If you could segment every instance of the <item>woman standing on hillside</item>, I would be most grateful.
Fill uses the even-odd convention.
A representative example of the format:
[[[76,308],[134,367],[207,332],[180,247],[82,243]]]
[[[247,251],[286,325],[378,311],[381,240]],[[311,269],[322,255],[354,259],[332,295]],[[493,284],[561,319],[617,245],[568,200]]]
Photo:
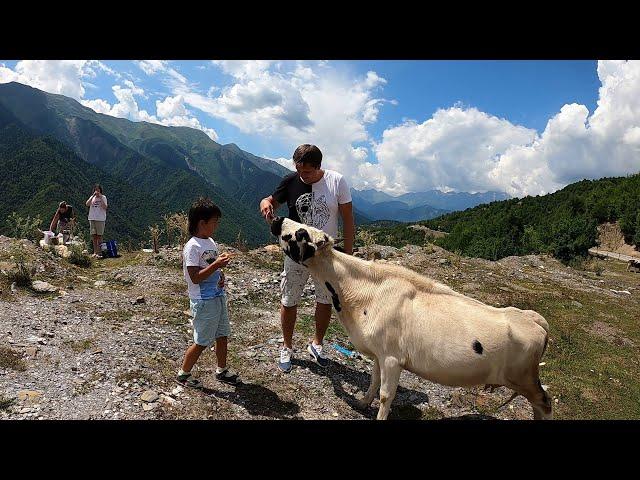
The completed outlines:
[[[93,195],[85,202],[89,209],[88,219],[90,224],[90,233],[92,237],[94,252],[93,257],[100,257],[100,245],[104,231],[106,219],[106,211],[108,207],[107,198],[102,192],[102,187],[99,185],[95,185]]]

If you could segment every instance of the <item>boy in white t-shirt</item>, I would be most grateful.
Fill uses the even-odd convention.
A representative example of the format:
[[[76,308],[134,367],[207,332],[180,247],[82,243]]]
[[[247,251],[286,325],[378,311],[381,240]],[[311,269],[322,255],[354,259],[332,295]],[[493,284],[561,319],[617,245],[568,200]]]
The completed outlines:
[[[209,198],[199,198],[191,207],[188,214],[188,225],[191,238],[185,245],[183,251],[183,274],[187,283],[193,322],[193,333],[194,343],[186,351],[182,366],[177,375],[177,381],[187,386],[198,388],[202,387],[201,382],[192,376],[191,369],[205,349],[215,342],[215,350],[217,361],[216,378],[224,383],[234,384],[240,383],[239,375],[231,372],[227,366],[227,343],[230,329],[224,285],[224,275],[220,269],[227,265],[231,258],[227,253],[219,254],[217,243],[211,237],[217,228],[221,217],[221,211]]]

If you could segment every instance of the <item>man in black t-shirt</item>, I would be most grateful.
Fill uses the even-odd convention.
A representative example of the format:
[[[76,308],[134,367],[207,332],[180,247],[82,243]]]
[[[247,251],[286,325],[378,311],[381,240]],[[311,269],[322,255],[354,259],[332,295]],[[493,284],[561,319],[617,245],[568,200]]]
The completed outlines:
[[[322,152],[314,145],[299,145],[292,156],[297,170],[284,178],[273,194],[261,201],[260,212],[269,223],[274,217],[274,211],[285,202],[289,210],[289,219],[318,228],[335,238],[338,230],[338,217],[342,216],[344,233],[344,251],[348,254],[352,253],[355,226],[353,216],[350,190],[343,176],[337,172],[321,168]],[[283,277],[281,283],[281,320],[284,342],[280,353],[279,368],[286,373],[291,370],[292,340],[297,313],[297,305],[310,274],[307,268],[285,256]],[[315,336],[306,349],[320,366],[325,367],[328,363],[322,352],[322,342],[331,318],[331,296],[324,285],[314,280],[316,298],[315,321]]]

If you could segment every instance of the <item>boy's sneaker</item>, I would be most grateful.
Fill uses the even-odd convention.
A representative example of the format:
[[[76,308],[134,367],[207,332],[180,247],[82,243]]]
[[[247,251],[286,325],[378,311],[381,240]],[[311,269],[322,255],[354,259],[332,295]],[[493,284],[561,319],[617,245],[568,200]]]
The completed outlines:
[[[226,367],[223,371],[215,374],[216,379],[223,382],[228,384],[235,385],[241,383],[238,373],[233,373]]]
[[[326,367],[329,362],[322,354],[322,345],[317,345],[312,342],[308,345],[307,350],[313,359],[322,367]]]
[[[197,388],[199,389],[203,387],[201,381],[193,377],[193,376],[190,372],[188,373],[178,374],[176,378],[177,382],[185,386],[192,388]]]
[[[286,373],[290,372],[292,367],[291,360],[292,350],[288,348],[283,346],[280,351],[280,357],[278,365],[281,370]]]

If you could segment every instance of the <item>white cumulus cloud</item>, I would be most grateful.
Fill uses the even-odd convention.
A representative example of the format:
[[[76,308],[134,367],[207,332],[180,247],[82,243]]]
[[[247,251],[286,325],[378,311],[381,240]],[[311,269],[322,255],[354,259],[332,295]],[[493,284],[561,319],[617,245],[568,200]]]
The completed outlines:
[[[15,81],[52,93],[65,95],[77,100],[83,97],[85,92],[82,79],[96,74],[91,69],[92,64],[84,60],[22,60],[17,63],[14,70],[4,66],[0,68],[0,83]]]
[[[168,96],[163,100],[156,100],[156,115],[151,115],[145,110],[140,109],[135,97],[145,95],[144,89],[135,86],[132,82],[124,81],[128,88],[117,85],[112,86],[114,95],[118,101],[112,105],[104,99],[84,100],[81,103],[97,112],[134,121],[145,121],[166,126],[177,126],[188,127],[201,130],[215,141],[219,138],[214,129],[203,126],[197,118],[193,117],[184,105],[184,99],[180,96]]]
[[[266,136],[288,146],[290,155],[298,144],[311,143],[318,145],[323,153],[323,165],[340,171],[348,177],[357,174],[358,166],[366,160],[370,152],[364,145],[371,140],[366,128],[366,124],[376,122],[380,106],[389,101],[379,97],[375,94],[387,81],[372,71],[359,78],[337,71],[325,63],[320,66],[316,63],[297,62],[237,61],[217,61],[213,64],[233,76],[235,81],[218,91],[209,89],[208,94],[204,95],[186,85],[175,85],[174,94],[183,96],[186,104],[217,118],[221,118],[237,127],[245,133]]]
[[[390,192],[400,193],[438,188],[450,188],[462,191],[501,190],[515,196],[533,195],[551,193],[575,181],[636,173],[640,172],[640,61],[599,61],[598,74],[601,84],[596,110],[591,114],[585,105],[567,103],[548,122],[542,134],[472,108],[454,107],[437,111],[430,119],[422,123],[410,122],[384,130],[382,141],[375,146],[378,163],[366,163],[360,167],[358,183]]]

